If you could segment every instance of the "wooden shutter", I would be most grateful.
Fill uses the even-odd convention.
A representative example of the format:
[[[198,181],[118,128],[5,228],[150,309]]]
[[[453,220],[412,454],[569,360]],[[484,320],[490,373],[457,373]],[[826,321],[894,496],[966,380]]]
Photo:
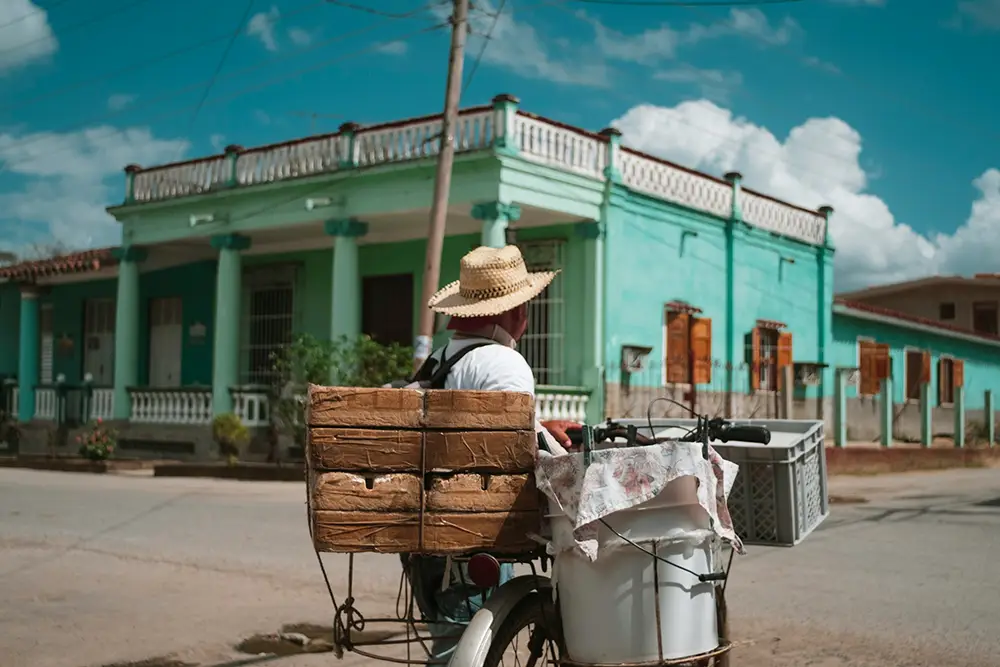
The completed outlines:
[[[690,337],[690,316],[685,313],[671,313],[667,313],[666,354],[666,382],[671,383],[688,383],[690,379],[689,365]]]
[[[779,370],[789,366],[793,365],[793,352],[792,333],[785,331],[778,333],[777,344],[777,367]]]
[[[943,405],[951,402],[948,396],[948,388],[946,384],[945,366],[947,359],[940,358],[937,363],[938,389],[938,404]]]
[[[960,387],[964,385],[964,361],[956,359],[952,361],[952,387],[955,388]]]
[[[877,391],[878,383],[875,365],[875,350],[876,344],[870,341],[859,341],[860,380],[859,393],[866,396],[874,395]]]
[[[880,381],[884,379],[890,378],[892,374],[890,349],[888,344],[876,344],[875,349],[875,364],[876,378]]]
[[[690,328],[690,341],[693,360],[693,367],[692,382],[696,384],[707,384],[711,383],[712,365],[712,324],[709,318],[692,318]]]
[[[931,354],[927,351],[922,352],[920,381],[921,385],[930,383],[931,379]]]
[[[747,359],[750,370],[750,384],[751,390],[757,390],[761,388],[761,367],[762,361],[761,357],[760,332],[760,328],[754,328],[748,335],[748,352]]]

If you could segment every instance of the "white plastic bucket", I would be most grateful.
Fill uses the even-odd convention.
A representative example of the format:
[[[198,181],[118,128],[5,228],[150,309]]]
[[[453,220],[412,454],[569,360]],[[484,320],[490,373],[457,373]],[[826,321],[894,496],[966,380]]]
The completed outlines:
[[[657,634],[662,642],[662,658],[667,660],[699,655],[719,647],[714,584],[699,582],[696,576],[660,561],[630,545],[607,549],[606,543],[621,543],[620,539],[601,524],[597,560],[592,563],[576,550],[561,551],[555,559],[556,584],[568,658],[580,663],[633,663],[657,661],[661,656]],[[653,551],[653,541],[679,531],[704,531],[710,527],[708,515],[696,502],[694,477],[674,481],[655,499],[637,507],[610,515],[604,519],[616,531],[639,544],[648,551]],[[699,574],[713,572],[712,539],[696,545],[688,542],[657,542],[656,552],[659,557]],[[553,530],[565,535],[572,526],[564,515],[551,516]],[[654,582],[658,582],[659,625],[657,629],[656,594]]]

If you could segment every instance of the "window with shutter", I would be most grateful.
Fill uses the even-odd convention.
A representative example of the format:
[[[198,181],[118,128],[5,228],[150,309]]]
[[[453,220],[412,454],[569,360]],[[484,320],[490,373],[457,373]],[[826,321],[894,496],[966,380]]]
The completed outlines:
[[[907,400],[919,400],[920,397],[921,387],[924,382],[924,368],[925,360],[929,362],[929,357],[925,351],[908,349],[905,353],[905,395]]]
[[[691,354],[693,361],[693,382],[697,384],[711,384],[712,368],[712,335],[711,320],[707,318],[692,318],[690,329]]]
[[[690,383],[690,350],[691,346],[690,315],[686,313],[667,312],[665,349],[666,383]]]
[[[938,362],[938,401],[939,405],[951,405],[954,401],[954,360],[948,357],[941,357]]]
[[[747,349],[746,360],[749,367],[750,377],[750,386],[751,390],[758,390],[762,388],[761,379],[762,375],[761,332],[760,328],[753,328],[746,338],[746,345]]]
[[[858,392],[862,396],[871,396],[878,393],[879,383],[876,368],[876,355],[877,345],[874,341],[864,340],[858,340],[859,352],[859,364],[860,380]]]
[[[879,383],[878,389],[881,389],[881,381],[892,376],[891,365],[891,356],[889,344],[876,344],[875,351],[875,360],[876,376]]]
[[[964,360],[953,360],[952,381],[952,387],[955,388],[960,387],[964,385]]]

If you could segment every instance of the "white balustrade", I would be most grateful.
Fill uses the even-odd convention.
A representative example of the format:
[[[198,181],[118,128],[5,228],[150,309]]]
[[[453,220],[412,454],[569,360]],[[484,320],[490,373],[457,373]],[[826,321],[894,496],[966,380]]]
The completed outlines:
[[[729,217],[731,210],[733,189],[730,184],[684,168],[626,150],[621,151],[620,159],[621,171],[623,184],[637,191],[722,217]]]
[[[437,115],[357,129],[353,140],[346,134],[325,135],[243,151],[236,159],[236,185],[243,186],[262,184],[335,171],[344,163],[365,167],[437,156],[440,149],[441,119]],[[489,149],[496,135],[496,123],[506,120],[511,133],[510,141],[521,157],[544,165],[602,180],[608,157],[607,140],[601,136],[520,111],[511,119],[490,108],[482,107],[462,111],[454,132],[457,152]],[[733,187],[723,180],[624,148],[618,152],[618,166],[625,186],[650,196],[726,219],[731,214]],[[133,177],[133,197],[136,202],[163,200],[202,193],[227,186],[231,165],[227,156],[214,157],[139,171]],[[751,225],[813,244],[821,244],[825,239],[826,216],[742,189],[740,202],[743,219]]]
[[[232,392],[235,413],[246,427],[260,427],[267,426],[270,422],[270,405],[269,396],[266,391],[247,388],[234,388]]]
[[[58,402],[56,389],[52,388],[35,388],[35,419],[44,420],[55,420],[57,413]]]
[[[207,389],[175,390],[165,391],[135,389],[130,391],[131,401],[131,421],[138,423],[198,425],[212,423],[212,398],[211,391]]]
[[[576,388],[548,388],[539,386],[536,392],[536,417],[539,421],[552,420],[568,420],[582,422],[586,421],[586,409],[589,398],[588,394]]]
[[[751,225],[816,245],[821,245],[825,241],[826,221],[825,216],[819,212],[802,209],[757,193],[742,190],[740,202],[743,220]]]
[[[204,193],[223,186],[227,183],[229,174],[228,160],[222,155],[178,164],[156,167],[136,173],[133,182],[133,197],[136,202],[144,202],[168,199]]]
[[[113,410],[114,390],[111,388],[94,388],[90,399],[89,414],[89,420],[107,420],[112,419],[114,415]]]
[[[554,167],[562,168],[596,178],[602,178],[607,156],[606,142],[597,136],[580,130],[556,124],[536,116],[519,113],[515,121],[515,144],[523,157]]]

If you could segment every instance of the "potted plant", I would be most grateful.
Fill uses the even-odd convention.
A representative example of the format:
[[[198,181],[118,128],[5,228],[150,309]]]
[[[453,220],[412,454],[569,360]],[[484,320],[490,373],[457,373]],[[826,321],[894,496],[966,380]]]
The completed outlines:
[[[117,446],[117,433],[114,429],[107,426],[100,418],[88,426],[85,432],[77,436],[76,441],[79,445],[79,456],[92,461],[105,461],[112,456]]]
[[[219,447],[220,455],[226,458],[228,465],[235,465],[238,461],[242,448],[249,442],[250,436],[249,431],[236,414],[232,413],[219,415],[213,420],[212,429],[213,439]]]

